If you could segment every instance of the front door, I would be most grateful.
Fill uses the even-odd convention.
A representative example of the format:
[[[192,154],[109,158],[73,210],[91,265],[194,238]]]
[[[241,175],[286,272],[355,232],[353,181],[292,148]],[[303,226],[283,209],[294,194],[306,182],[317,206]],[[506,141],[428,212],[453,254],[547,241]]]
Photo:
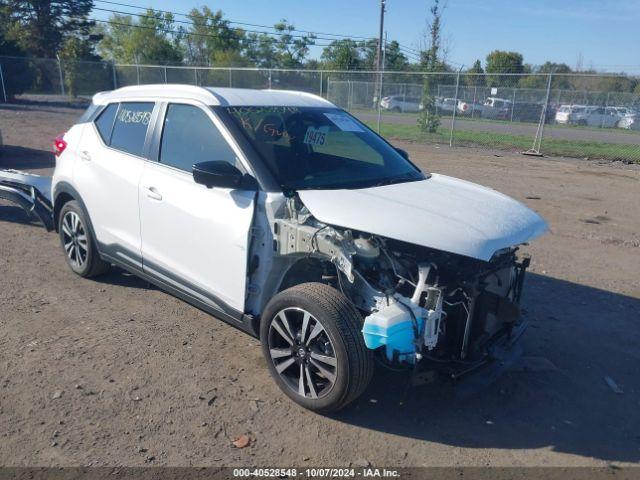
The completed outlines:
[[[205,106],[174,103],[168,105],[164,119],[158,124],[162,131],[158,161],[145,163],[139,190],[143,265],[144,270],[168,283],[185,291],[197,299],[225,312],[244,311],[249,235],[253,216],[255,192],[234,190],[226,188],[208,188],[193,181],[192,166],[200,162],[218,160],[228,161],[241,168],[237,154],[223,136],[211,111]]]

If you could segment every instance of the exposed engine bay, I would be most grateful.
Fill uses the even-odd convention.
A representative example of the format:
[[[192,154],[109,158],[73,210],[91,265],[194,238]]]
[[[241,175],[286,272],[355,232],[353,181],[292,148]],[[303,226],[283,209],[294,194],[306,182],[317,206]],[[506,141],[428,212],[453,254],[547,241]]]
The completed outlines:
[[[323,267],[322,279],[343,292],[360,310],[364,318],[362,333],[367,347],[377,351],[382,361],[394,366],[414,366],[420,363],[448,373],[469,369],[487,358],[490,347],[509,337],[520,321],[519,303],[525,272],[530,259],[518,260],[516,246],[499,250],[489,262],[348,229],[340,228],[317,221],[297,196],[293,194],[286,202],[284,215],[274,220],[274,251],[279,256],[297,256],[318,260]]]

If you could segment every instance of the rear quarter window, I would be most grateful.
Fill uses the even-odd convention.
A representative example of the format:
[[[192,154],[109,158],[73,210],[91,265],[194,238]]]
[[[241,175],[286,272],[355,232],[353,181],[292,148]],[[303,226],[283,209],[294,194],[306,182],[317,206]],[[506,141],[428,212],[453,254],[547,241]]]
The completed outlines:
[[[118,103],[108,105],[98,117],[95,122],[96,127],[101,137],[105,144],[109,145],[115,117],[118,107]]]
[[[138,103],[130,102],[121,103],[116,115],[110,145],[111,147],[136,156],[142,156],[143,152],[145,139],[152,112],[155,104],[151,102],[142,102]]]

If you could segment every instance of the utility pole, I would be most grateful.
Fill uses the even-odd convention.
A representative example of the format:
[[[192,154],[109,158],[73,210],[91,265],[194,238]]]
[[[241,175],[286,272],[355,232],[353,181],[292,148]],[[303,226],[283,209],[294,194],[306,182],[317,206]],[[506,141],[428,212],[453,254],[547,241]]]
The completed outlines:
[[[385,30],[384,37],[384,48],[382,52],[382,60],[381,67],[379,67],[380,74],[379,89],[377,95],[378,100],[379,98],[377,109],[377,133],[380,134],[381,113],[381,109],[380,100],[382,99],[384,75],[384,71],[386,62],[386,53],[387,37],[387,33]]]
[[[381,0],[380,20],[379,31],[378,47],[377,52],[377,57],[376,61],[377,65],[377,70],[380,72],[382,64],[383,39],[384,26],[384,22],[385,6],[386,0]]]
[[[383,42],[384,22],[385,6],[386,0],[381,0],[380,18],[379,31],[378,46],[376,56],[376,68],[377,72],[381,72],[382,62]],[[374,105],[379,112],[380,108],[380,100],[379,93],[381,89],[380,85],[382,80],[381,75],[382,74],[376,73],[376,81],[374,99]]]

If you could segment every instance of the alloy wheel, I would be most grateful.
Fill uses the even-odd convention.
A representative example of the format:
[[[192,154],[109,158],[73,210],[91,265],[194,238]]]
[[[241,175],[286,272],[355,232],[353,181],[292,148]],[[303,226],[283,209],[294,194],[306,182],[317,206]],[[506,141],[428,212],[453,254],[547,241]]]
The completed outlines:
[[[63,242],[64,248],[70,263],[77,269],[82,269],[87,261],[88,253],[88,241],[85,229],[79,216],[75,211],[69,211],[64,215],[61,226],[63,237]]]
[[[269,329],[268,344],[270,356],[277,373],[287,386],[299,396],[316,399],[321,398],[329,393],[336,382],[338,365],[333,345],[322,323],[305,310],[291,307],[279,311],[272,320]]]

